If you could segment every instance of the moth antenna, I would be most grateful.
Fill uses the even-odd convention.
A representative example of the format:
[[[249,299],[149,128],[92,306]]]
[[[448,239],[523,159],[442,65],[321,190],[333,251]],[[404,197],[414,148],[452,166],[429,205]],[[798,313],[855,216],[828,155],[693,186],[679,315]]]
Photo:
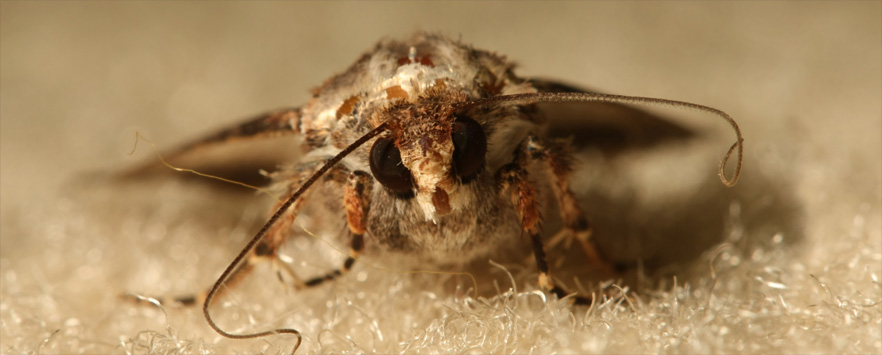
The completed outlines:
[[[667,105],[675,107],[694,109],[719,116],[731,125],[736,135],[737,140],[726,153],[721,161],[718,174],[723,184],[729,187],[734,186],[740,177],[743,163],[743,139],[741,131],[735,120],[725,112],[711,107],[688,102],[656,98],[618,95],[590,93],[525,93],[490,97],[462,103],[456,109],[465,110],[470,108],[492,104],[504,103],[509,104],[529,104],[541,102],[596,102],[619,103],[651,105]],[[738,157],[734,173],[730,179],[725,173],[725,167],[736,148]]]
[[[302,341],[302,336],[298,330],[290,328],[284,328],[247,334],[233,334],[221,329],[212,318],[209,312],[209,307],[216,293],[226,282],[229,277],[242,261],[253,249],[292,204],[312,185],[331,168],[353,151],[369,140],[380,134],[386,130],[388,124],[384,122],[349,145],[328,161],[294,192],[274,213],[233,260],[213,285],[206,296],[203,307],[203,314],[210,327],[222,336],[233,339],[252,339],[277,334],[294,334],[297,338],[297,343],[293,349],[292,354],[298,349]]]

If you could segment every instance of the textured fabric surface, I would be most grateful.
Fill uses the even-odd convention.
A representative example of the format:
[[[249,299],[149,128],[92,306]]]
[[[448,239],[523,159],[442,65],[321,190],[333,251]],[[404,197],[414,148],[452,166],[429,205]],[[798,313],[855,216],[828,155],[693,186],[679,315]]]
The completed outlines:
[[[553,261],[569,256],[555,275],[573,290],[615,292],[619,286],[629,288],[629,298],[601,299],[591,308],[571,307],[536,290],[535,267],[527,257],[501,255],[456,269],[474,274],[482,292],[474,299],[470,277],[408,272],[367,254],[348,277],[328,285],[299,293],[280,285],[270,265],[262,265],[213,309],[223,327],[236,333],[292,326],[304,334],[300,352],[475,353],[882,353],[882,110],[882,7],[879,2],[617,3],[209,3],[3,2],[0,6],[0,156],[0,353],[274,353],[290,351],[294,338],[282,336],[240,341],[221,338],[206,325],[198,308],[134,306],[119,299],[119,294],[180,295],[207,287],[264,220],[270,198],[168,174],[117,184],[105,178],[150,157],[149,145],[141,145],[134,157],[128,156],[137,130],[165,148],[260,111],[305,103],[310,89],[346,67],[383,36],[404,37],[419,29],[443,32],[478,47],[503,53],[519,64],[519,75],[555,78],[604,92],[685,100],[722,108],[739,120],[746,138],[746,160],[741,183],[728,190],[714,176],[717,162],[734,138],[722,122],[692,111],[657,110],[699,134],[692,142],[625,154],[612,160],[583,151],[575,184],[598,226],[598,244],[617,258],[642,261],[619,281],[593,277],[559,246],[548,251]],[[317,238],[296,237],[283,250],[301,276],[317,274],[339,265],[345,245],[334,241],[340,230],[316,229]]]

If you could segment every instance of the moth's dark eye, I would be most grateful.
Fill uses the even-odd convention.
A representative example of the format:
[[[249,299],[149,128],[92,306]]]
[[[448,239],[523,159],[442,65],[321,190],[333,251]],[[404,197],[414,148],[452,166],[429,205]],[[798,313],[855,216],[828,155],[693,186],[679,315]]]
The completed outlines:
[[[371,149],[369,163],[371,171],[375,179],[388,189],[394,193],[403,196],[412,195],[412,190],[415,185],[410,171],[404,166],[399,149],[395,146],[394,141],[390,138],[379,138],[375,142]]]
[[[460,178],[463,183],[467,183],[477,176],[479,172],[483,169],[487,145],[486,137],[482,127],[474,120],[468,117],[459,116],[453,124],[452,129],[452,141],[454,146],[453,163],[456,174]]]

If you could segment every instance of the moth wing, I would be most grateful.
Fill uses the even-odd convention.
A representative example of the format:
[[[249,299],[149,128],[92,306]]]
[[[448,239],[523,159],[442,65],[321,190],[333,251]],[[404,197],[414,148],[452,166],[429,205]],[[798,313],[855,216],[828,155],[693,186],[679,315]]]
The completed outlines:
[[[251,184],[265,184],[270,180],[260,174],[260,170],[273,171],[280,165],[295,159],[300,151],[297,140],[290,137],[298,132],[296,127],[299,123],[301,115],[299,108],[286,108],[257,115],[237,124],[225,128],[182,145],[172,150],[160,154],[166,163],[177,168],[190,169],[203,173]],[[157,158],[147,163],[136,167],[123,173],[121,177],[125,179],[166,172],[176,172]],[[181,176],[195,176],[190,173]]]
[[[542,114],[550,119],[548,134],[553,137],[575,137],[572,143],[575,148],[598,149],[607,154],[614,154],[633,149],[649,149],[660,144],[688,140],[696,135],[693,131],[670,120],[626,104],[595,102],[589,103],[541,103],[536,105]],[[597,93],[592,91],[555,81],[542,79],[530,79],[531,84],[541,92]]]

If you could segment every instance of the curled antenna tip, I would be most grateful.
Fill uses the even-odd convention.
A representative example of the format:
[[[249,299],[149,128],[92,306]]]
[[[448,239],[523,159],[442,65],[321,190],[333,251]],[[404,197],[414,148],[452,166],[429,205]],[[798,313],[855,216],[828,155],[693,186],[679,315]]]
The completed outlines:
[[[741,174],[743,163],[743,139],[740,139],[732,145],[721,161],[718,174],[723,184],[728,187],[732,187],[737,184]],[[730,178],[726,176],[725,169],[731,156],[737,148],[737,160],[733,176]]]

